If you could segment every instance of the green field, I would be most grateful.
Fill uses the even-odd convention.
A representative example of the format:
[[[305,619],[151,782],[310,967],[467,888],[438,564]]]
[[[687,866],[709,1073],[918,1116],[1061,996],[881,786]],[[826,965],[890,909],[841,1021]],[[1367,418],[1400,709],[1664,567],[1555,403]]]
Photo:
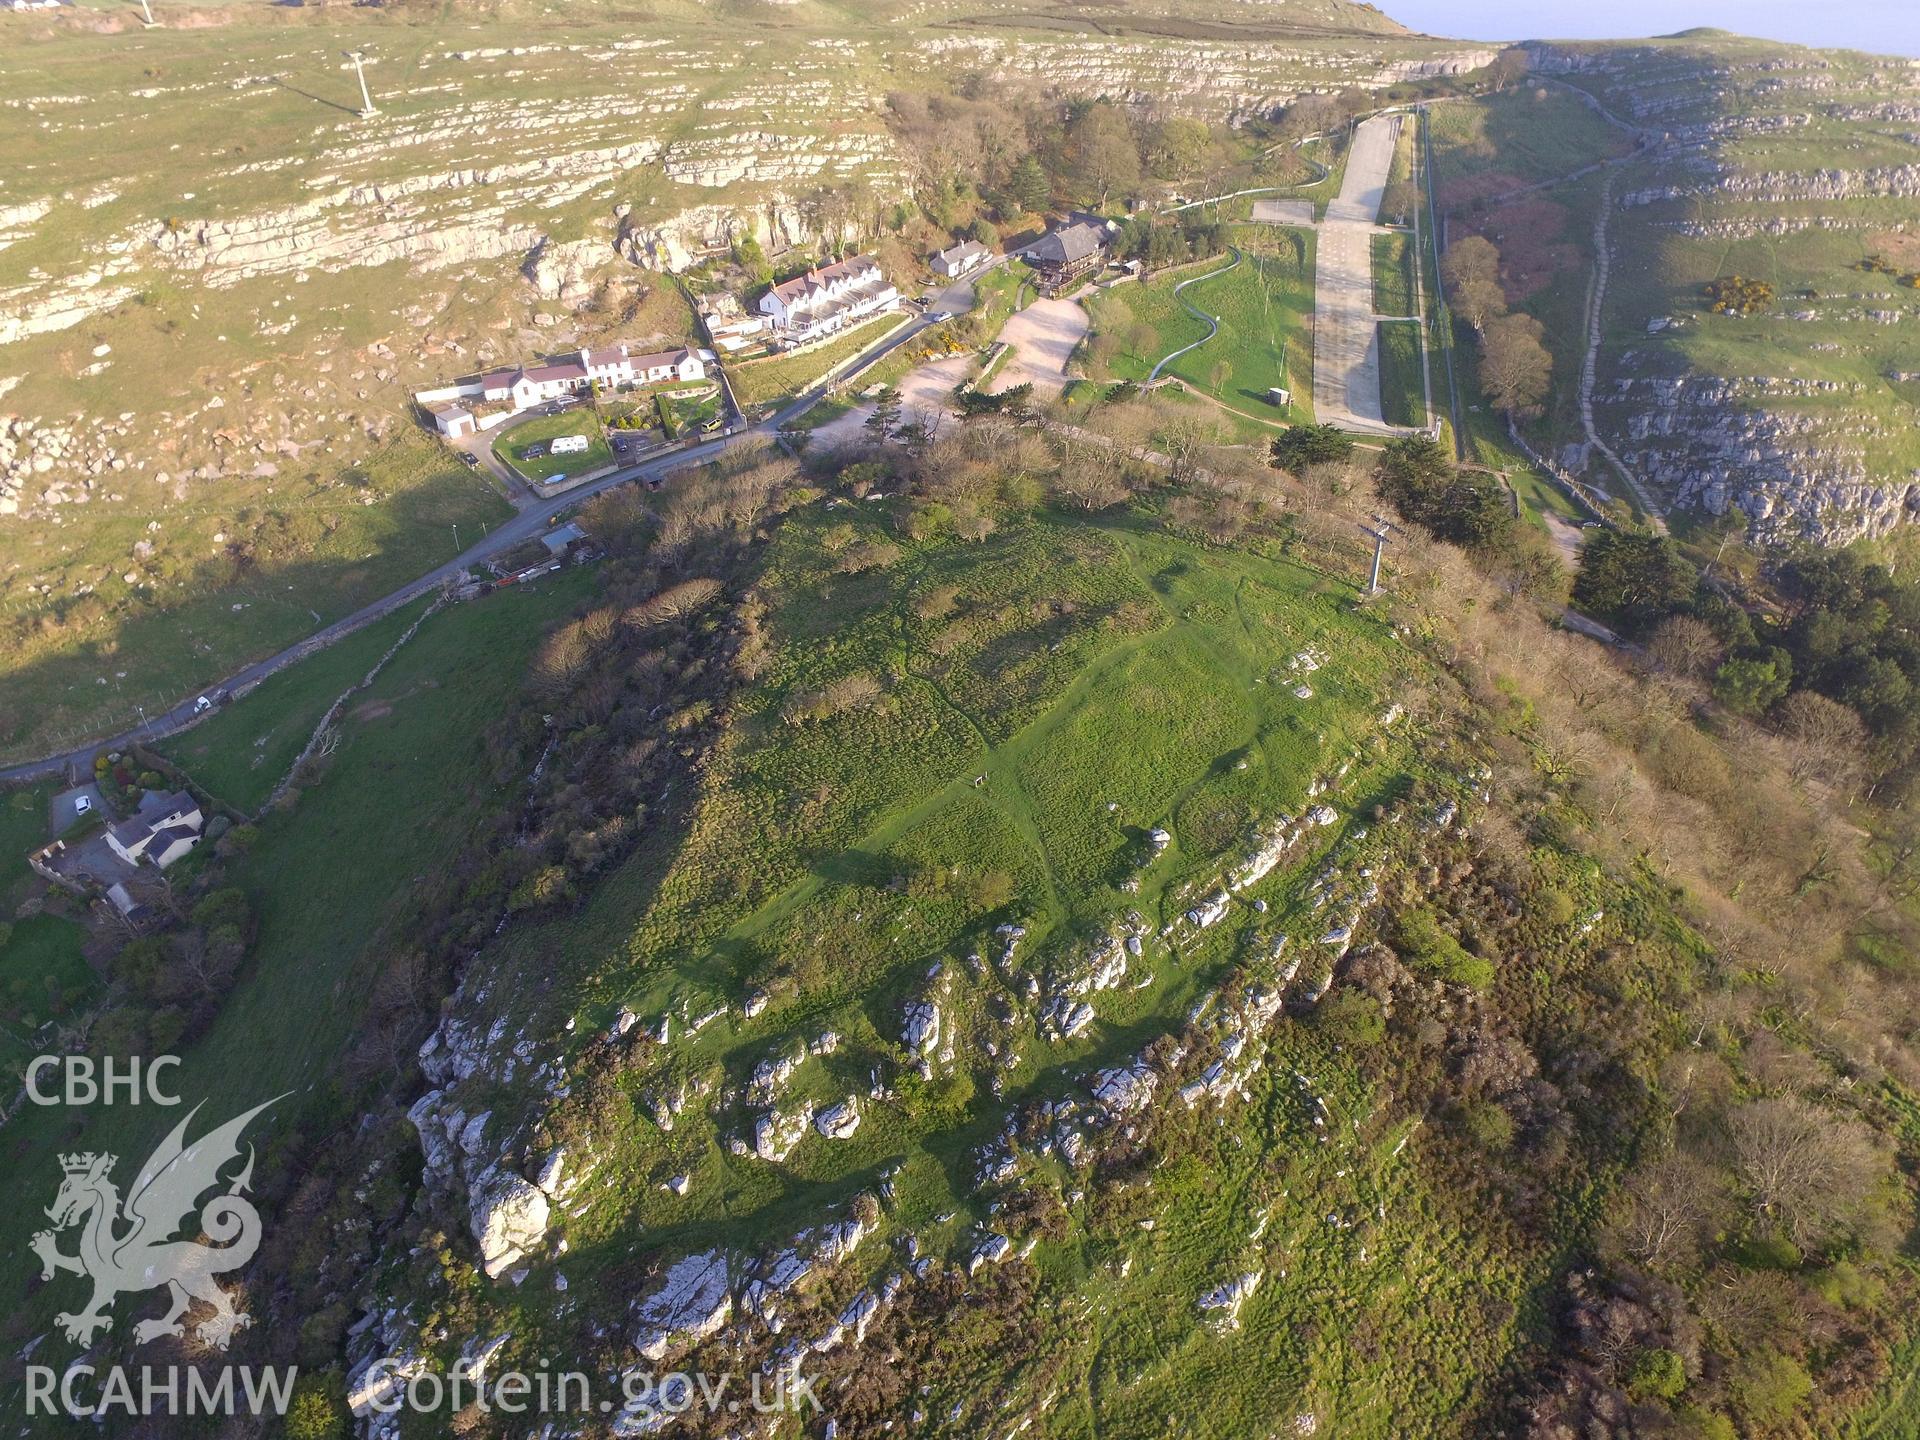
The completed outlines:
[[[729,367],[729,375],[737,401],[744,411],[773,410],[815,384],[828,370],[854,356],[886,335],[895,326],[904,322],[900,314],[886,314],[869,319],[833,339],[802,352],[751,361]]]
[[[1380,356],[1379,379],[1383,417],[1389,425],[1424,427],[1427,419],[1422,362],[1420,327],[1418,321],[1381,321],[1376,324]]]
[[[1248,416],[1265,420],[1311,419],[1313,246],[1310,232],[1249,226],[1235,228],[1235,241],[1244,256],[1239,265],[1173,294],[1174,284],[1225,266],[1227,259],[1183,270],[1175,275],[1104,291],[1088,302],[1095,326],[1088,354],[1103,361],[1113,378],[1143,380],[1164,355],[1205,338],[1208,326],[1181,306],[1181,300],[1218,319],[1219,331],[1212,339],[1172,361],[1164,370]],[[1273,407],[1267,398],[1270,387],[1290,388],[1294,399],[1288,407]]]
[[[325,712],[341,694],[359,682],[431,602],[424,597],[265,680],[247,694],[188,731],[154,748],[185,771],[195,783],[217,800],[249,815],[261,806],[301,752]]]
[[[436,615],[341,721],[341,743],[327,771],[290,812],[268,816],[249,855],[228,865],[228,881],[244,890],[259,922],[258,939],[213,1028],[185,1054],[177,1087],[189,1104],[206,1098],[209,1114],[230,1115],[289,1090],[266,1123],[267,1134],[292,1134],[304,1123],[329,1123],[340,1046],[361,1015],[368,994],[393,960],[394,926],[412,907],[415,889],[461,848],[474,826],[496,812],[501,795],[488,770],[483,734],[503,695],[521,683],[530,652],[544,630],[592,589],[592,572],[575,569],[535,587],[516,587]],[[80,1128],[64,1110],[32,1108],[13,1123],[11,1141],[45,1157],[57,1146],[112,1149],[132,1167],[179,1117],[172,1112],[123,1106],[93,1110]],[[31,1258],[25,1247],[27,1230],[43,1222],[37,1203],[14,1212],[0,1284],[22,1295]],[[238,726],[230,738],[239,755],[221,758],[219,767],[244,771],[250,741]],[[49,1291],[43,1311],[57,1308]]]
[[[24,902],[45,886],[26,864],[27,855],[47,843],[47,806],[53,788],[43,787],[0,794],[0,1042],[0,1062],[11,1075],[36,1051],[31,1039],[42,1024],[78,1014],[97,988],[96,980],[80,952],[85,933],[78,918],[80,907],[56,891],[49,894],[49,908],[37,914],[22,913]]]
[[[937,962],[953,973],[938,990],[953,1034],[994,1038],[1020,1056],[994,1083],[1022,1101],[1081,1094],[1090,1068],[1122,1061],[1222,981],[1259,933],[1318,934],[1296,887],[1322,842],[1257,891],[1276,906],[1171,948],[1153,942],[1081,1037],[1049,1045],[1023,1000],[1010,1030],[991,1019],[1015,986],[959,958],[992,945],[996,924],[1024,924],[1017,974],[1040,973],[1131,908],[1158,925],[1179,915],[1254,821],[1303,806],[1310,779],[1349,758],[1337,804],[1357,810],[1403,791],[1423,762],[1376,726],[1381,693],[1407,661],[1379,620],[1354,610],[1352,590],[1285,563],[1188,546],[1140,525],[1021,524],[976,547],[928,544],[886,573],[834,580],[824,563],[831,513],[783,529],[762,580],[781,661],[744,696],[735,733],[716,758],[690,831],[670,855],[635,859],[573,915],[512,932],[483,963],[506,978],[551,970],[551,955],[605,956],[530,1003],[547,1025],[598,1035],[622,1005],[640,1015],[698,1014],[760,986],[776,997],[759,1020],[720,1019],[634,1077],[630,1096],[669,1082],[742,1075],[788,1036],[833,1030],[839,1049],[797,1071],[781,1102],[838,1100],[897,1050],[901,1012]],[[1209,1434],[1241,1434],[1254,1417],[1337,1390],[1354,1435],[1387,1435],[1415,1373],[1444,1369],[1452,1395],[1511,1353],[1512,1329],[1475,1319],[1482,1298],[1524,1299],[1533,1262],[1497,1255],[1395,1149],[1404,1131],[1364,1129],[1356,1141],[1317,1149],[1293,1071],[1309,1072],[1346,1122],[1372,1105],[1359,1073],[1308,1029],[1282,1026],[1251,1105],[1222,1130],[1208,1116],[1168,1112],[1166,1141],[1183,1153],[1156,1177],[1153,1235],[1092,1202],[1068,1211],[1066,1236],[1033,1256],[1043,1281],[1078,1292],[1099,1319],[1062,1309],[1036,1340],[1074,1380],[1074,1422],[1139,1434],[1199,1368],[1210,1378]],[[569,1235],[569,1294],[589,1317],[631,1300],[604,1280],[635,1226],[673,1255],[710,1243],[773,1245],[880,1172],[894,1176],[887,1222],[960,1259],[976,1226],[994,1224],[968,1158],[1000,1122],[982,1078],[944,1068],[933,1082],[863,1106],[859,1134],[838,1147],[810,1137],[784,1166],[729,1156],[725,1142],[754,1113],[737,1106],[689,1107],[669,1134],[625,1106],[594,1142],[600,1181]],[[1194,1295],[1242,1262],[1297,1268],[1297,1281],[1263,1290],[1237,1337],[1216,1341],[1194,1309]],[[858,671],[892,671],[885,706],[798,728],[778,718],[783,697]],[[1342,1361],[1309,1337],[1352,1304],[1368,1307],[1386,1340],[1373,1362]],[[1355,1268],[1362,1236],[1325,1246],[1316,1229],[1327,1209],[1355,1204],[1390,1216],[1363,1239],[1376,1264]],[[1297,699],[1287,658],[1308,647],[1339,658]],[[914,598],[952,585],[955,611],[924,617]],[[531,1324],[535,1303],[495,1290],[501,1314]],[[1144,836],[1159,824],[1176,839],[1150,863]],[[854,520],[880,536],[897,532],[868,506]],[[795,810],[786,797],[816,788],[832,803]],[[1269,1237],[1249,1246],[1249,1216],[1272,1215]],[[692,1177],[685,1200],[657,1183],[673,1173]],[[1328,832],[1331,842],[1361,844],[1358,823]],[[943,1410],[966,1397],[955,1387],[932,1397]]]
[[[509,427],[493,444],[494,454],[532,483],[545,483],[557,478],[571,478],[611,465],[613,456],[598,415],[587,406],[574,406],[556,415],[538,417]],[[550,450],[536,459],[525,458],[525,451],[536,445],[548,446],[558,437],[586,435],[589,444],[583,452],[555,455]]]
[[[1538,86],[1505,91],[1487,96],[1436,103],[1427,107],[1435,159],[1437,196],[1442,212],[1465,205],[1472,197],[1497,195],[1521,186],[1555,179],[1630,150],[1631,142],[1577,97],[1558,87]]]

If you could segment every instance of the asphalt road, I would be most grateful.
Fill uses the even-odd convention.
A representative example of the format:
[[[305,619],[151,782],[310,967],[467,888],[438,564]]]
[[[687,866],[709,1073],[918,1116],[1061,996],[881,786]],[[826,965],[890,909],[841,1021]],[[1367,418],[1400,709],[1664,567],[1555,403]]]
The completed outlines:
[[[510,483],[517,513],[478,543],[402,587],[307,636],[295,645],[251,664],[187,697],[166,713],[150,715],[141,727],[100,738],[69,751],[0,768],[0,784],[63,776],[73,766],[90,775],[93,756],[100,748],[150,742],[184,729],[195,717],[195,702],[199,695],[248,687],[448,582],[460,573],[543,533],[557,514],[617,485],[656,479],[670,472],[709,461],[729,448],[754,439],[769,439],[822,398],[825,389],[808,390],[767,419],[673,454],[619,470],[561,496],[543,499],[530,496],[519,483]],[[841,385],[935,322],[932,316],[946,312],[950,298],[962,309],[971,303],[971,283],[961,280],[945,288],[931,309],[865,354],[860,364],[837,378]]]

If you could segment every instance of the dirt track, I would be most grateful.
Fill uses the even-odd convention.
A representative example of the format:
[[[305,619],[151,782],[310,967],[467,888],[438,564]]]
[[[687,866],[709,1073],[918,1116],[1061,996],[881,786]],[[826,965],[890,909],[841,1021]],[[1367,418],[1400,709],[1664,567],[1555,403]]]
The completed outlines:
[[[950,411],[952,391],[966,376],[974,358],[972,354],[964,354],[917,366],[903,377],[898,387],[901,398],[900,420],[904,424],[916,420],[922,411]],[[824,450],[863,443],[865,439],[864,425],[874,408],[872,401],[863,401],[847,412],[815,428],[812,433],[812,443]]]

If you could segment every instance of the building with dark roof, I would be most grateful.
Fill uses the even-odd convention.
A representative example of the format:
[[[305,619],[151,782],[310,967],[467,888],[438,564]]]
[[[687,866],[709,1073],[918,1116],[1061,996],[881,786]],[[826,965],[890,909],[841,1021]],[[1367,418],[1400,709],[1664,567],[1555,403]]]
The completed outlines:
[[[1081,221],[1051,231],[1023,251],[1023,257],[1039,274],[1043,291],[1050,294],[1104,264],[1109,238],[1104,226],[1088,221]]]

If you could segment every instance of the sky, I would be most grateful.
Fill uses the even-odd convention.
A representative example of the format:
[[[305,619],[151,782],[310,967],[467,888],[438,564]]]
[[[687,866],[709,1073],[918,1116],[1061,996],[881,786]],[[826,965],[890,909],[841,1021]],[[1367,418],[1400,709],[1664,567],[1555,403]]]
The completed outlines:
[[[1920,57],[1920,0],[1606,0],[1602,5],[1590,0],[1380,0],[1380,8],[1404,25],[1431,34],[1470,39],[1583,38],[1635,38],[1705,25],[1788,42]]]

